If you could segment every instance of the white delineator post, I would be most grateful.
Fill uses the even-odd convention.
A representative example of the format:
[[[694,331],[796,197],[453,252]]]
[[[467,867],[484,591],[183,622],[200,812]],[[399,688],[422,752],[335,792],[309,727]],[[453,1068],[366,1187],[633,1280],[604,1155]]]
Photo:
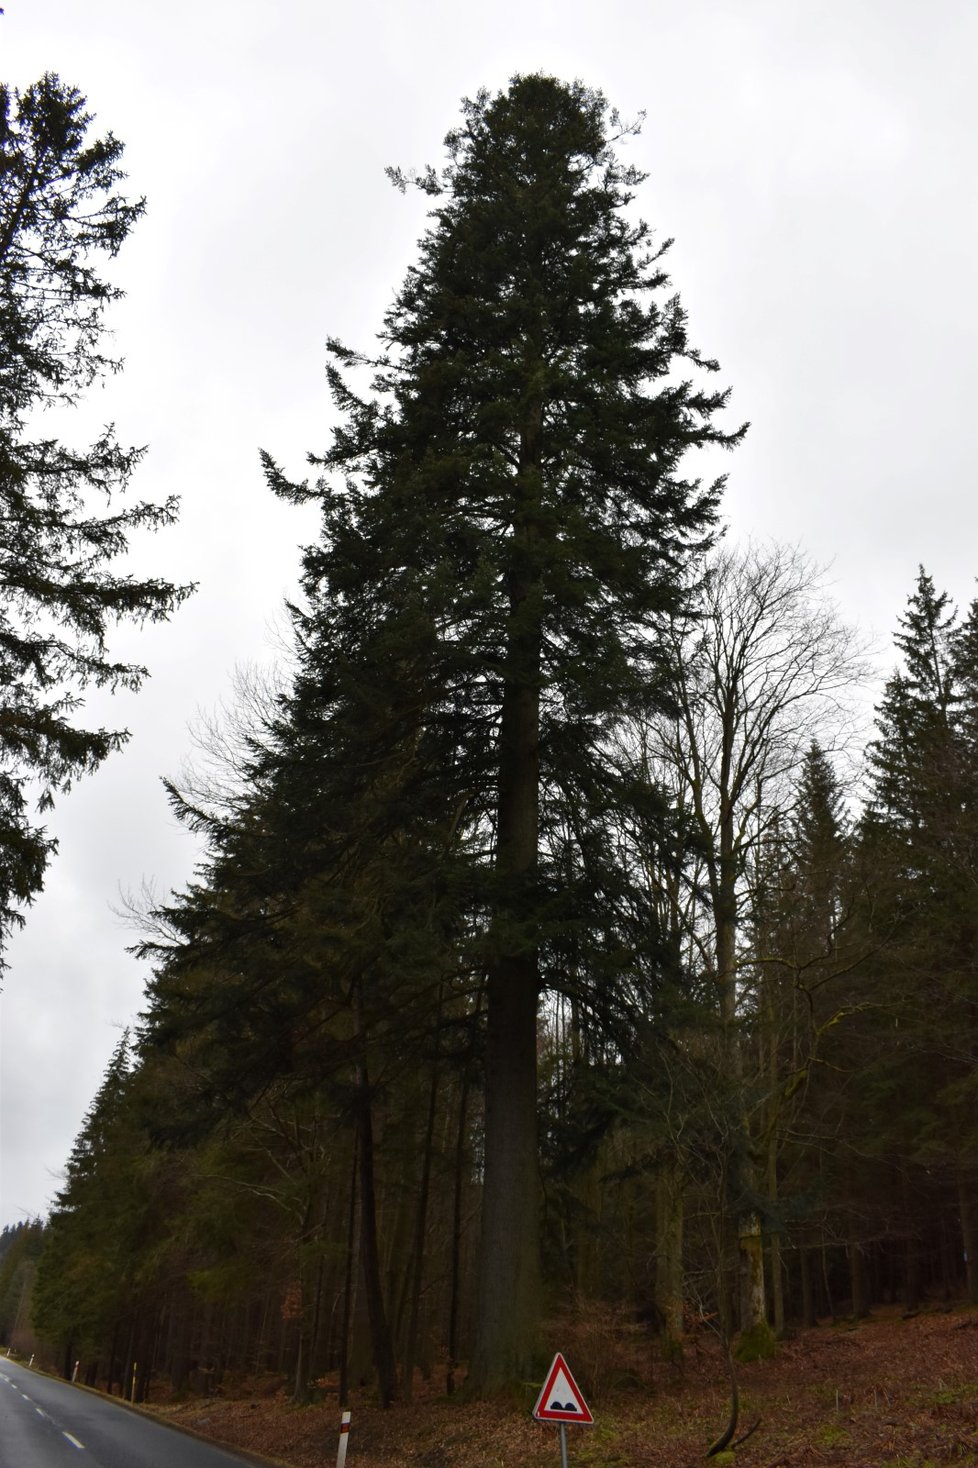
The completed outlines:
[[[351,1413],[348,1409],[342,1412],[337,1459],[337,1468],[344,1468],[349,1438]]]
[[[71,1378],[72,1383],[77,1382],[80,1368],[80,1360],[76,1359]]]

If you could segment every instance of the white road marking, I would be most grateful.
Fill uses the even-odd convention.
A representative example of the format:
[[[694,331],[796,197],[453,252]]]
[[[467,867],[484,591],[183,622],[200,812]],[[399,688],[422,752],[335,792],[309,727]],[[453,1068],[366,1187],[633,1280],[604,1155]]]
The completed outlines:
[[[17,1390],[24,1400],[33,1404],[31,1399],[27,1394],[22,1392],[16,1384],[9,1376],[4,1373],[0,1373],[0,1380],[4,1381],[14,1389]],[[77,1450],[85,1451],[85,1445],[67,1431],[63,1431],[62,1434]],[[40,1408],[35,1405],[35,1412],[44,1418],[47,1418],[48,1414]]]

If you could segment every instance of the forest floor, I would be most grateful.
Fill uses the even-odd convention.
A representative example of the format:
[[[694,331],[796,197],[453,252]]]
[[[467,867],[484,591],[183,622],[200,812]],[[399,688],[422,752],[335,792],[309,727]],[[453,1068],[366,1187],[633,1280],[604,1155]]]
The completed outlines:
[[[820,1325],[780,1344],[774,1359],[738,1366],[741,1433],[760,1418],[760,1425],[734,1454],[712,1459],[714,1463],[735,1462],[743,1468],[813,1468],[845,1464],[849,1468],[933,1468],[947,1464],[978,1468],[978,1309],[924,1311],[908,1319],[884,1310],[863,1321]],[[609,1380],[616,1353],[601,1350],[588,1359],[586,1335],[562,1348],[595,1417],[594,1427],[568,1427],[569,1468],[687,1468],[702,1462],[729,1417],[729,1389],[723,1359],[713,1338],[690,1343],[681,1366],[668,1367],[654,1360],[649,1344],[631,1341],[632,1376],[639,1349],[644,1355],[644,1386],[613,1387]],[[532,1421],[528,1405],[471,1403],[440,1395],[419,1382],[413,1402],[383,1410],[365,1395],[353,1397],[347,1468],[560,1468],[559,1429]],[[334,1399],[300,1409],[270,1383],[251,1382],[242,1394],[153,1406],[162,1417],[213,1440],[295,1468],[320,1468],[335,1461],[340,1415]]]

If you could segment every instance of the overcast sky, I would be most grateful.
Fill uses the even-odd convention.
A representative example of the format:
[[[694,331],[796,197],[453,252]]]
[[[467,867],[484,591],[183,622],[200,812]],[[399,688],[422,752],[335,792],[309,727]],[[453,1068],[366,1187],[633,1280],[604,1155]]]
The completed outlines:
[[[627,156],[651,175],[640,193],[641,211],[661,236],[675,236],[670,267],[700,349],[719,358],[733,393],[730,421],[752,420],[750,436],[730,461],[725,515],[732,536],[795,542],[832,568],[840,610],[886,646],[921,563],[963,605],[975,595],[978,433],[978,193],[976,186],[978,7],[973,0],[491,0],[468,7],[445,0],[168,0],[7,0],[0,22],[0,80],[23,87],[49,69],[85,92],[98,125],[126,141],[130,188],[150,205],[112,273],[129,294],[111,318],[126,372],[92,397],[78,426],[115,420],[121,440],[151,446],[132,490],[142,498],[182,497],[181,524],[137,549],[141,568],[201,587],[170,625],[118,638],[117,650],[150,666],[151,683],[98,715],[132,731],[130,746],[62,803],[51,823],[62,847],[23,933],[13,941],[0,1016],[0,1224],[44,1212],[121,1028],[140,1011],[145,972],[124,950],[134,940],[115,914],[123,890],[180,888],[192,873],[194,844],[171,817],[160,782],[193,755],[189,726],[230,697],[234,667],[274,662],[274,627],[297,575],[297,546],[315,535],[313,520],[270,499],[257,464],[263,446],[298,474],[306,450],[326,446],[330,413],[322,376],[326,335],[368,348],[423,229],[423,199],[394,192],[383,166],[438,164],[461,97],[538,68],[600,88],[626,117],[647,116]]]

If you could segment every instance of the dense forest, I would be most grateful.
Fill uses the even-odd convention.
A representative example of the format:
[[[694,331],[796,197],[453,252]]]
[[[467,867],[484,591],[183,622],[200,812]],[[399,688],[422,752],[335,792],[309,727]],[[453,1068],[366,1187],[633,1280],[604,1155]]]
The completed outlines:
[[[860,639],[837,618],[820,573],[799,550],[733,544],[718,531],[722,484],[685,476],[690,455],[736,447],[714,362],[693,349],[651,233],[629,207],[641,179],[613,151],[630,131],[595,92],[534,75],[467,104],[443,171],[392,179],[432,196],[431,227],[385,321],[377,359],[329,344],[337,427],[302,483],[262,456],[272,492],[321,507],[321,537],[303,550],[290,660],[267,685],[249,683],[196,773],[168,787],[174,810],[206,848],[193,883],[141,918],[140,949],[150,976],[139,1032],[123,1035],[78,1136],[51,1219],[2,1236],[0,1341],[43,1345],[67,1372],[144,1395],[158,1376],[182,1392],[264,1372],[286,1373],[300,1402],[327,1376],[340,1392],[370,1381],[384,1402],[410,1397],[418,1372],[485,1394],[536,1369],[545,1322],[594,1312],[649,1333],[669,1359],[703,1320],[743,1350],[764,1353],[795,1323],[978,1292],[978,890],[978,601],[961,616],[922,568],[897,625],[896,664],[876,707],[873,738],[860,734],[868,671]]]

